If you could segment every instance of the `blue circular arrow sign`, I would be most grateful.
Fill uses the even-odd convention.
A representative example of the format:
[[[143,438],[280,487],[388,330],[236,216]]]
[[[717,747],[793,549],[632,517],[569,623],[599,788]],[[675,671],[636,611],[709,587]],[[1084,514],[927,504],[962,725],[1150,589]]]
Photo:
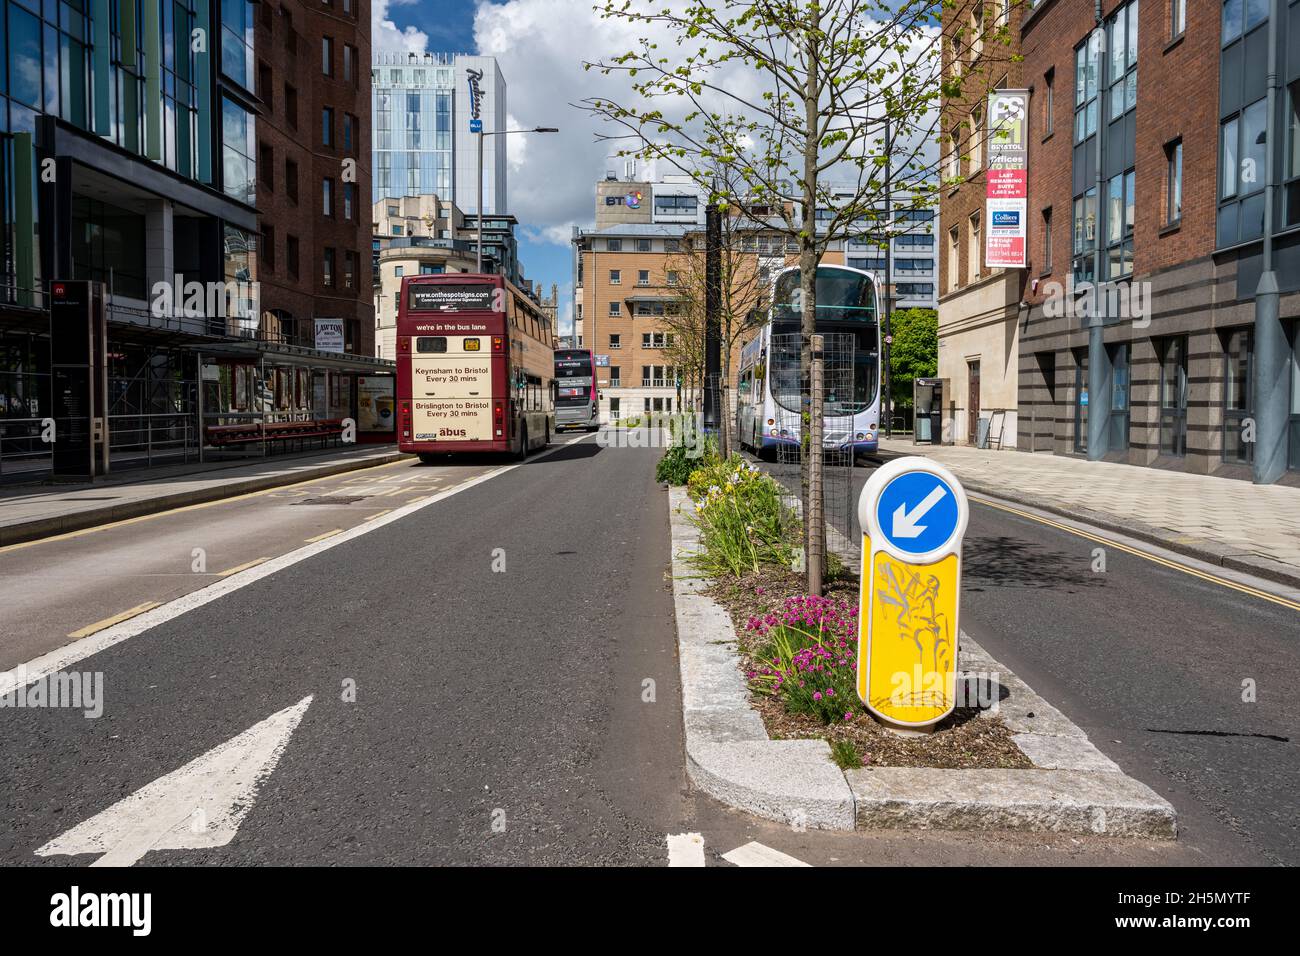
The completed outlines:
[[[892,546],[902,552],[914,555],[929,554],[947,546],[956,533],[959,522],[959,507],[953,489],[939,476],[926,472],[907,472],[892,479],[880,494],[877,504],[876,520],[882,533]]]

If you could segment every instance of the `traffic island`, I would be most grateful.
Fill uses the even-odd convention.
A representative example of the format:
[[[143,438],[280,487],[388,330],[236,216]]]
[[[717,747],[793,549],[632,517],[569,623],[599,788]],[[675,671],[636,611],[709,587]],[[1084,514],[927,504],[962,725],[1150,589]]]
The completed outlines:
[[[960,639],[958,674],[963,682],[986,682],[976,696],[996,703],[962,719],[991,722],[989,739],[998,742],[986,759],[1003,762],[990,766],[901,765],[907,754],[906,740],[889,750],[885,765],[870,763],[860,768],[840,769],[827,739],[773,739],[750,686],[733,614],[712,596],[716,585],[691,562],[700,551],[699,531],[691,517],[695,508],[684,488],[669,489],[673,576],[688,774],[694,784],[714,798],[755,815],[801,827],[824,829],[935,829],[1043,831],[1170,839],[1177,833],[1174,807],[1145,785],[1127,776],[1088,741],[1083,732],[962,632]]]

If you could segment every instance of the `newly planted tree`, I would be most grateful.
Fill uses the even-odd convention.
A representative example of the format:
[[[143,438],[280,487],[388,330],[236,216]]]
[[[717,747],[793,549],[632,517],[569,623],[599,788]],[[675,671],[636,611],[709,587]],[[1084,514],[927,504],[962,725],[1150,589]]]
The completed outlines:
[[[903,192],[917,206],[930,205],[941,187],[937,147],[964,149],[979,131],[958,123],[943,131],[949,145],[941,145],[940,100],[972,96],[970,77],[988,74],[976,62],[996,56],[997,41],[1008,36],[1010,10],[1024,0],[987,4],[979,0],[602,0],[596,7],[603,17],[632,25],[642,34],[634,46],[585,65],[608,76],[624,75],[632,92],[624,99],[594,96],[582,105],[616,128],[603,137],[620,144],[621,153],[666,163],[692,177],[713,204],[795,241],[801,275],[801,356],[805,449],[803,471],[805,546],[809,592],[820,594],[825,563],[825,533],[821,494],[822,395],[810,387],[817,316],[816,267],[827,251],[850,236],[865,236],[882,245],[893,237],[893,196]],[[955,24],[944,44],[941,23]]]

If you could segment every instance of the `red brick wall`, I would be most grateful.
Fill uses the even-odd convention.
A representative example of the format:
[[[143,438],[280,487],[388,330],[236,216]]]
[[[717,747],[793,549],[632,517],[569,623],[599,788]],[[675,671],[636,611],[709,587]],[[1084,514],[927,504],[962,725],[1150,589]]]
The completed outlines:
[[[371,260],[370,0],[352,0],[350,13],[344,13],[343,0],[333,0],[332,7],[308,0],[262,0],[256,15],[257,93],[264,106],[257,122],[259,176],[257,202],[262,224],[273,229],[274,264],[262,253],[259,265],[263,310],[284,309],[301,322],[320,316],[358,321],[360,333],[352,348],[357,354],[374,355],[374,323]],[[352,158],[357,163],[351,221],[343,218],[343,159]],[[285,174],[286,158],[298,165],[298,202],[289,199]],[[323,215],[322,179],[334,179],[334,218]],[[321,116],[325,106],[334,109],[333,146],[324,145]],[[299,246],[298,276],[291,276],[286,251],[288,236],[296,236]],[[333,38],[332,77],[322,73],[322,37]],[[324,285],[324,248],[335,249],[334,287]],[[287,114],[285,83],[297,88],[296,128]],[[356,254],[353,288],[344,286],[345,251]],[[354,116],[352,150],[343,151],[344,113]],[[343,60],[345,44],[355,48],[352,79],[344,81]],[[268,187],[262,166],[267,146],[271,150],[273,183]]]

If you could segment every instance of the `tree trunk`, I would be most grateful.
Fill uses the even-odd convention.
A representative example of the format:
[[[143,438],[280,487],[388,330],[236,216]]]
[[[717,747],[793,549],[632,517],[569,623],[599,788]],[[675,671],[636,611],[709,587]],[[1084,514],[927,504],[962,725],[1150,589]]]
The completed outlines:
[[[822,594],[825,542],[822,485],[822,394],[812,387],[812,348],[816,327],[816,270],[818,262],[818,241],[816,226],[819,103],[818,96],[820,85],[815,31],[809,28],[806,35],[808,70],[804,95],[806,122],[803,164],[803,220],[800,249],[801,305],[801,382],[808,382],[808,392],[803,405],[808,417],[801,422],[802,484],[804,511],[804,539],[808,594]]]

